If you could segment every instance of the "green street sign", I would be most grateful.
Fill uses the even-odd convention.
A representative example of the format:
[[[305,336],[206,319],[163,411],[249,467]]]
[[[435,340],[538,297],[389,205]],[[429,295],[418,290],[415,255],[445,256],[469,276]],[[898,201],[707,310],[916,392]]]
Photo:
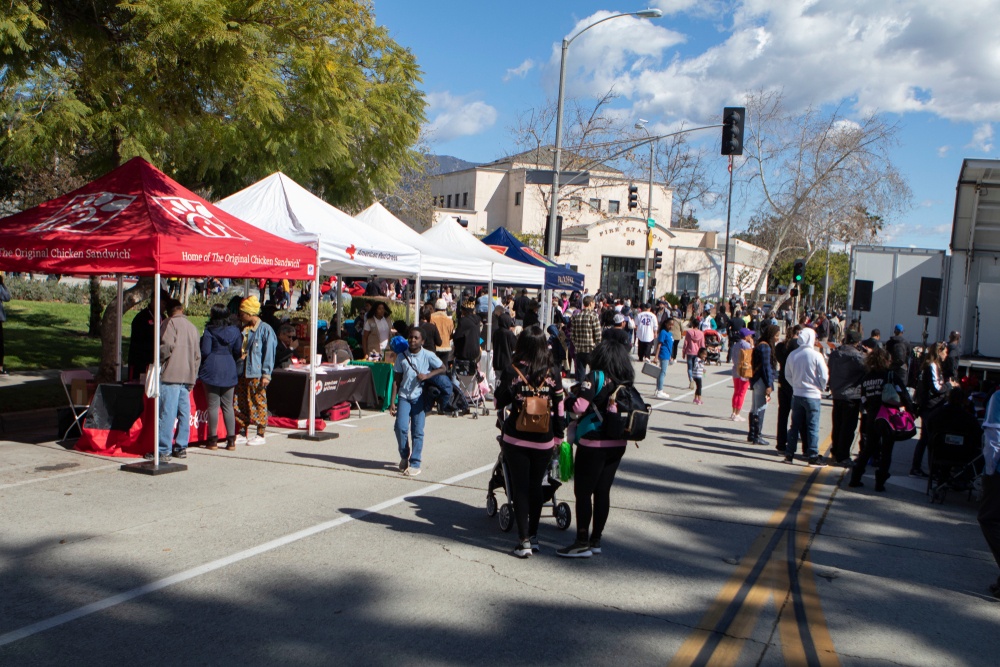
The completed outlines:
[[[652,218],[648,218],[647,221],[647,227],[652,230],[655,226],[655,220]]]

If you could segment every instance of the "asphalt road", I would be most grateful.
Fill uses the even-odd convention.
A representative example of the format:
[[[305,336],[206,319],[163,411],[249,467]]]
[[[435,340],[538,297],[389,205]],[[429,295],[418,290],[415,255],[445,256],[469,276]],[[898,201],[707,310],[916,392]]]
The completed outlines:
[[[783,465],[773,449],[746,444],[745,425],[728,421],[730,388],[726,367],[708,372],[704,406],[692,405],[682,364],[670,370],[671,401],[657,402],[649,439],[629,448],[612,493],[613,508],[599,557],[563,560],[552,553],[574,537],[544,517],[540,532],[542,553],[524,561],[510,555],[515,539],[485,513],[486,484],[498,451],[493,418],[429,418],[422,476],[402,479],[388,415],[374,414],[333,425],[341,438],[316,444],[271,433],[266,446],[229,452],[191,451],[186,472],[154,478],[120,472],[117,461],[87,456],[47,443],[0,442],[0,665],[128,664],[451,665],[535,664],[640,665],[994,665],[1000,649],[1000,603],[985,592],[998,573],[975,522],[975,503],[953,492],[943,505],[929,505],[921,481],[905,477],[913,442],[899,444],[887,494],[874,494],[871,476],[863,489],[847,489],[842,469]],[[571,483],[556,496],[573,505]],[[765,422],[765,435],[774,435],[774,409]],[[652,395],[649,378],[641,377],[642,393]],[[826,405],[823,441],[830,428]]]

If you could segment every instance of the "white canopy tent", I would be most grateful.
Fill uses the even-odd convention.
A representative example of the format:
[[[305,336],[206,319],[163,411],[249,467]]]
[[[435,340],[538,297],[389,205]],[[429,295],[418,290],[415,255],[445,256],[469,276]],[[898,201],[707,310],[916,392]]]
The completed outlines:
[[[282,173],[278,172],[218,202],[217,206],[255,226],[285,239],[303,243],[318,243],[317,259],[320,269],[314,279],[310,312],[312,337],[317,333],[320,272],[339,276],[337,308],[340,312],[340,294],[343,276],[377,276],[401,278],[419,275],[420,255],[417,250],[374,229],[358,224],[355,219],[319,198]],[[315,432],[316,364],[310,359],[310,380],[308,438],[319,439]]]
[[[443,252],[455,258],[485,260],[493,265],[492,276],[487,276],[493,284],[523,286],[544,286],[545,272],[543,268],[516,261],[498,253],[484,244],[465,229],[455,220],[446,220],[424,232],[421,236]]]
[[[373,275],[384,277],[404,278],[417,275],[420,270],[420,252],[413,247],[373,228],[358,224],[355,219],[319,198],[282,173],[278,172],[218,202],[219,207],[261,229],[290,240],[301,242],[318,238],[322,273],[357,277]]]
[[[354,217],[371,228],[418,249],[421,255],[420,268],[420,276],[423,280],[447,282],[489,282],[492,275],[492,259],[488,260],[460,254],[425,237],[400,220],[383,206],[377,202]]]
[[[454,220],[446,220],[424,232],[421,236],[443,252],[457,258],[471,258],[484,260],[492,264],[492,273],[489,279],[488,293],[492,295],[495,284],[544,287],[545,275],[544,268],[530,265],[505,257],[484,244]],[[483,356],[484,371],[490,367],[492,351],[492,325],[493,307],[487,310],[487,333],[486,344],[487,354]]]

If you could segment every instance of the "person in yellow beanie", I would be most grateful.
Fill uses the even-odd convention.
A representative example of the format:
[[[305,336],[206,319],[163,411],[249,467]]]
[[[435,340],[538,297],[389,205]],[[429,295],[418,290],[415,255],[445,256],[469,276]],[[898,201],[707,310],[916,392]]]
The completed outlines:
[[[238,434],[235,443],[256,446],[265,444],[265,433],[267,422],[267,403],[266,388],[270,382],[274,364],[277,341],[276,335],[271,327],[260,319],[260,302],[256,296],[249,296],[240,303],[239,317],[243,327],[242,357],[239,363],[239,377],[235,399],[236,405],[235,415]],[[256,432],[252,437],[249,432],[249,425],[256,425]]]

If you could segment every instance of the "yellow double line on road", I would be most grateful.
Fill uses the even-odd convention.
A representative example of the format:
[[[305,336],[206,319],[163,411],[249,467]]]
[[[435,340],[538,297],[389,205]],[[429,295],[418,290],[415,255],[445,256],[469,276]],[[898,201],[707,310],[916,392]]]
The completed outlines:
[[[806,558],[810,540],[809,523],[820,482],[831,469],[817,468],[799,476],[784,497],[765,528],[757,538],[692,634],[688,638],[670,663],[671,667],[710,665],[715,666],[735,665],[766,603],[773,597],[779,614],[778,630],[786,664],[827,667],[840,664],[821,608],[812,565]]]

